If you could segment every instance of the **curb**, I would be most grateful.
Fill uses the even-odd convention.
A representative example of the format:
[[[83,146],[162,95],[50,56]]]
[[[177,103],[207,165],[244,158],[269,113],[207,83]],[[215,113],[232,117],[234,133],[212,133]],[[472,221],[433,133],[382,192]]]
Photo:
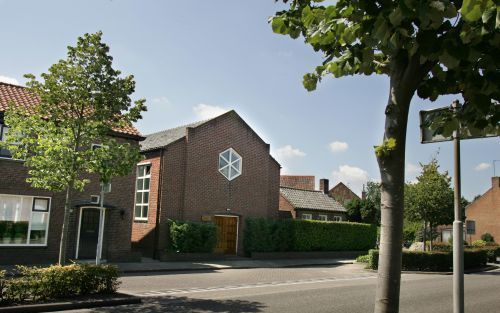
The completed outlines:
[[[135,304],[141,303],[141,298],[134,296],[121,294],[121,295],[106,299],[90,299],[86,301],[84,300],[76,300],[73,302],[68,301],[62,302],[42,303],[38,304],[20,305],[4,307],[0,307],[0,313],[28,313],[58,311],[80,309],[102,307]]]
[[[175,268],[153,269],[138,269],[124,270],[120,270],[120,273],[126,274],[129,273],[141,273],[164,272],[175,272],[198,271],[216,270],[239,269],[246,269],[269,268],[295,268],[311,266],[336,265],[348,264],[352,264],[355,262],[350,260],[348,261],[339,261],[324,263],[312,263],[290,264],[270,266],[238,266],[216,267],[208,267],[186,268]]]
[[[435,271],[437,272],[427,271],[406,271],[402,270],[401,273],[404,274],[413,274],[434,275],[453,275],[452,271],[441,272]],[[500,268],[499,266],[491,265],[489,265],[484,267],[472,269],[464,270],[464,274],[469,274],[474,273],[485,272],[498,269]],[[367,269],[365,268],[366,271],[377,273],[379,271],[371,269]]]

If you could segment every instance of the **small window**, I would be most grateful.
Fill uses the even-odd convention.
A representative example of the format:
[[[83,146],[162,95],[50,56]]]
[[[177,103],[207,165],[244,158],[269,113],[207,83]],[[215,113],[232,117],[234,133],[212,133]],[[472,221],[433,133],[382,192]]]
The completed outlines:
[[[219,166],[218,168],[220,173],[230,181],[241,175],[242,169],[242,159],[240,155],[235,151],[231,148],[230,148],[219,154]]]
[[[140,220],[147,221],[148,217],[149,201],[150,183],[151,175],[151,164],[146,164],[142,165],[138,165],[137,170],[136,192],[135,209],[134,216],[135,220]]]
[[[319,215],[319,220],[322,221],[328,221],[328,219],[327,215]]]
[[[342,217],[340,216],[334,216],[333,219],[333,221],[340,222],[338,221],[342,221]]]
[[[49,204],[49,199],[47,198],[34,198],[33,205],[33,211],[48,212]]]
[[[303,220],[312,220],[312,214],[307,213],[303,213],[301,216]]]
[[[0,124],[0,141],[5,142],[6,140],[6,136],[8,131],[8,127],[2,124]],[[0,148],[0,157],[10,158],[11,157],[11,153],[7,149],[3,148]]]

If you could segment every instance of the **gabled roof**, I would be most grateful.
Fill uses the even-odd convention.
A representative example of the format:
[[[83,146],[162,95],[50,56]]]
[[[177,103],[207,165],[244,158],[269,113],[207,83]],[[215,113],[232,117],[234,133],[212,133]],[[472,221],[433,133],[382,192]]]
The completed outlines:
[[[360,197],[355,193],[347,186],[342,182],[339,182],[337,185],[330,189],[329,194],[335,196],[340,196],[339,192],[340,193],[343,192],[347,192],[350,196],[349,198],[355,199],[360,199]]]
[[[284,198],[296,209],[302,209],[323,211],[342,212],[346,212],[346,209],[342,205],[332,198],[322,192],[323,191],[306,190],[284,187],[280,187],[280,191]]]
[[[196,122],[189,124],[165,130],[145,136],[146,137],[144,141],[140,142],[141,151],[145,152],[164,148],[173,143],[186,137],[188,128],[196,128],[205,124],[210,123],[228,116],[232,116],[236,118],[248,129],[255,134],[259,141],[263,144],[269,146],[238,114],[233,109],[227,112],[213,118]],[[272,161],[274,162],[281,168],[279,162],[270,155],[269,155]]]
[[[22,107],[27,108],[29,112],[33,113],[33,107],[39,104],[40,101],[38,97],[29,91],[26,87],[0,82],[0,113],[4,112],[8,106],[11,102],[18,107]],[[138,130],[134,126],[131,125],[118,129],[113,130],[117,133],[133,137],[142,138]]]
[[[187,132],[187,128],[194,128],[203,124],[211,120],[211,119],[207,120],[204,120],[181,126],[165,130],[151,134],[145,136],[145,140],[140,143],[141,150],[143,152],[165,147],[174,142],[180,139],[185,137]]]

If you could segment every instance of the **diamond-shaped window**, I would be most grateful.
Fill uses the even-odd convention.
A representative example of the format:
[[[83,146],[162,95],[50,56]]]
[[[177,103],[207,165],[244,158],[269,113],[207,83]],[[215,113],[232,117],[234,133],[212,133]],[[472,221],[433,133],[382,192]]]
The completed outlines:
[[[230,148],[219,154],[219,172],[230,181],[241,175],[242,169],[242,159],[240,155],[235,151],[231,148]]]

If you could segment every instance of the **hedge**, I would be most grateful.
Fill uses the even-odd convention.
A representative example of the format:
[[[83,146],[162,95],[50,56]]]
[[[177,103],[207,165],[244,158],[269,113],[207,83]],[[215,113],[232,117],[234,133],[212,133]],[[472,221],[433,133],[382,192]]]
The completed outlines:
[[[184,253],[210,253],[214,251],[217,241],[217,227],[213,224],[207,223],[184,222],[169,220],[169,250]]]
[[[301,252],[310,251],[352,251],[367,250],[375,246],[377,235],[377,229],[375,225],[357,223],[341,222],[330,222],[303,220],[281,220],[275,221],[262,218],[247,218],[244,239],[244,250],[249,255],[253,252],[266,252],[289,251]]]
[[[453,267],[453,256],[452,252],[443,252],[403,251],[402,258],[402,270],[417,271],[450,271]],[[473,250],[468,250],[464,251],[464,268],[467,269],[478,268],[486,265],[487,259],[487,250],[475,249]],[[369,250],[369,257],[368,268],[374,269],[378,269],[378,260],[379,254],[378,250]]]
[[[11,278],[7,278],[4,271],[0,271],[0,304],[47,301],[55,299],[86,295],[106,293],[114,293],[119,285],[118,278],[118,270],[116,266],[108,265],[73,264],[66,266],[54,265],[46,268],[19,266],[16,267],[17,275]]]

